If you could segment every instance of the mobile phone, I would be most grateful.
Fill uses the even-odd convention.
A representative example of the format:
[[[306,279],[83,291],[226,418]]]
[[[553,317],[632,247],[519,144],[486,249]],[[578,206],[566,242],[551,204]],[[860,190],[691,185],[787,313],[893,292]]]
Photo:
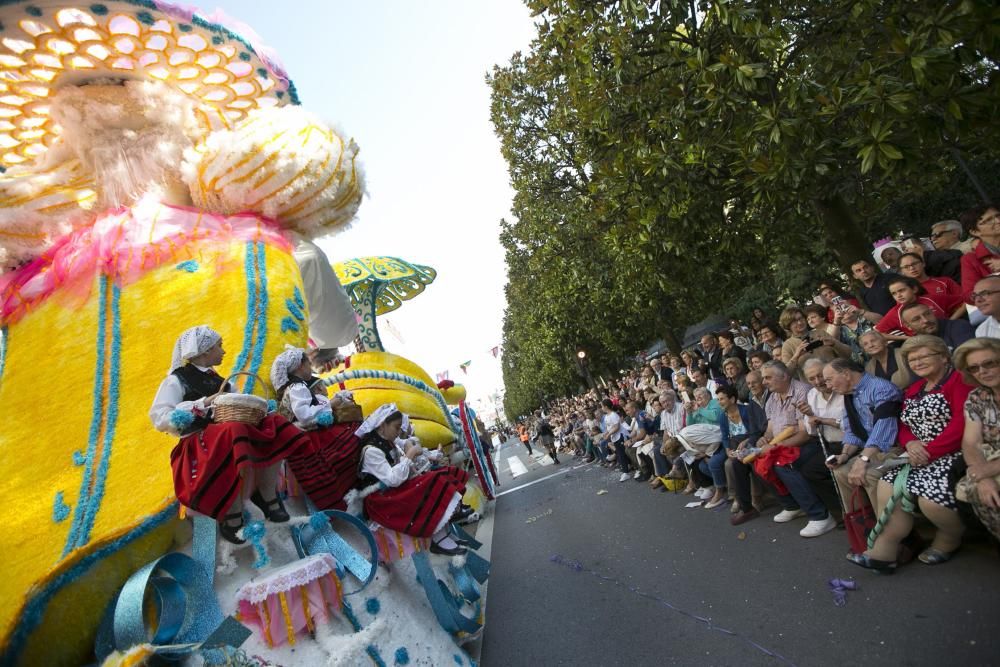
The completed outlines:
[[[824,342],[821,340],[813,340],[805,344],[805,350],[810,351],[822,346]]]
[[[839,455],[831,454],[826,459],[826,463],[830,463],[836,460],[837,460],[838,456]]]

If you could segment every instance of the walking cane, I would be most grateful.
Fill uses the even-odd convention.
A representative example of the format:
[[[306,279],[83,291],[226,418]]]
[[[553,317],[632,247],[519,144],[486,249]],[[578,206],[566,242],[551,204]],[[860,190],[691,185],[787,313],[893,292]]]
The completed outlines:
[[[819,424],[819,428],[817,430],[819,439],[823,453],[824,458],[824,462],[829,458],[829,454],[824,433],[825,424]],[[843,514],[846,516],[848,512],[845,502],[836,479],[832,470],[830,472],[834,488],[842,509]]]

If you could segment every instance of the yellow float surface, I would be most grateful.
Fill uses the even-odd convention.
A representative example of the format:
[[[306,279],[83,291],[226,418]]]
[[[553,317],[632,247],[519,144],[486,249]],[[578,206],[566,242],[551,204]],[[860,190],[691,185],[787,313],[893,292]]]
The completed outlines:
[[[456,384],[449,388],[442,390],[442,394],[445,400],[448,405],[457,405],[462,401],[466,400],[467,393],[466,388],[462,385]]]
[[[369,415],[380,406],[387,403],[395,403],[400,411],[410,416],[411,419],[418,419],[438,423],[447,429],[447,418],[433,398],[417,390],[363,390],[354,392],[355,401],[361,406],[364,414]]]
[[[194,261],[157,268],[121,290],[97,277],[83,306],[72,306],[57,294],[9,328],[0,384],[0,507],[7,508],[0,538],[0,561],[4,566],[0,612],[0,652],[7,658],[20,656],[20,664],[81,664],[86,653],[72,659],[38,660],[46,648],[32,641],[33,662],[26,662],[28,637],[43,618],[47,629],[53,603],[76,581],[91,571],[100,571],[100,583],[90,583],[88,604],[80,604],[83,594],[76,593],[54,627],[62,645],[78,650],[90,645],[103,607],[134,570],[169,547],[169,540],[148,538],[174,515],[175,500],[169,457],[177,439],[154,430],[147,414],[158,386],[168,371],[173,342],[184,329],[202,323],[221,332],[227,354],[220,371],[253,370],[266,380],[272,359],[288,344],[305,346],[304,308],[288,308],[286,301],[302,297],[299,270],[289,252],[268,245],[237,243],[193,250]],[[143,542],[142,559],[112,556]]]
[[[411,419],[415,434],[420,440],[422,445],[429,449],[439,448],[455,441],[455,435],[449,428],[436,422],[419,419]]]

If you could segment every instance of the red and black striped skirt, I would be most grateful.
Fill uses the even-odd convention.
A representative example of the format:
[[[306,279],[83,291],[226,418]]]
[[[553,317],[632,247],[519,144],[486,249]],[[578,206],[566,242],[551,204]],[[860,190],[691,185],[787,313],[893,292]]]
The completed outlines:
[[[346,507],[343,498],[357,483],[361,450],[360,441],[354,434],[360,424],[353,422],[346,422],[305,432],[312,444],[307,450],[288,457],[288,466],[303,491],[318,509],[342,509]]]
[[[456,467],[448,466],[428,471],[403,483],[399,486],[372,493],[364,499],[364,508],[368,518],[389,529],[417,537],[430,537],[444,518],[444,514],[455,494],[464,495],[468,473]]]
[[[210,425],[203,430],[183,437],[170,454],[176,496],[182,504],[200,513],[218,519],[224,516],[241,492],[242,484],[240,472],[247,468],[266,468],[311,448],[311,442],[308,436],[281,416],[273,414],[266,416],[259,425],[230,422]]]

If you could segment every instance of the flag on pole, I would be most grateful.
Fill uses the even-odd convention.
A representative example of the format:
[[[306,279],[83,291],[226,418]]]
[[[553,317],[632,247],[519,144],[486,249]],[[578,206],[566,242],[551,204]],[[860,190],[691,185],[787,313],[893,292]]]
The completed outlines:
[[[497,357],[500,349],[500,346],[496,346],[491,349],[492,356],[495,358]]]
[[[449,375],[448,371],[444,371],[436,374],[437,381],[440,383],[441,382],[446,381],[449,379]]]
[[[467,370],[468,368],[471,364],[471,360],[469,360],[459,365],[464,374],[467,374]]]

